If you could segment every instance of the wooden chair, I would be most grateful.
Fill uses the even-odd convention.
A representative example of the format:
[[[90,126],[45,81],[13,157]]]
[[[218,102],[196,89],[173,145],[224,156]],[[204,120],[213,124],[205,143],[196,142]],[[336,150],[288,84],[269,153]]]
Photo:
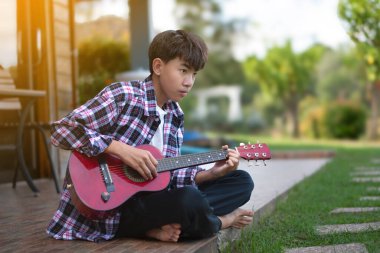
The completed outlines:
[[[18,98],[0,98],[0,111],[3,112],[0,123],[0,130],[7,134],[6,135],[8,143],[0,143],[0,152],[14,152],[17,156],[13,179],[13,187],[15,189],[18,175],[18,170],[22,169],[26,181],[34,192],[39,192],[33,182],[23,156],[24,142],[24,130],[36,130],[41,134],[48,159],[51,171],[55,184],[57,193],[60,192],[59,180],[54,165],[50,150],[50,141],[46,130],[50,129],[50,125],[45,123],[45,124],[29,121],[24,124],[22,119],[22,110],[28,110],[24,116],[31,110],[31,103],[28,104],[27,108],[23,108],[22,104]],[[7,90],[15,90],[16,87],[10,74],[7,70],[0,69],[0,89]],[[13,135],[14,139],[9,137]]]

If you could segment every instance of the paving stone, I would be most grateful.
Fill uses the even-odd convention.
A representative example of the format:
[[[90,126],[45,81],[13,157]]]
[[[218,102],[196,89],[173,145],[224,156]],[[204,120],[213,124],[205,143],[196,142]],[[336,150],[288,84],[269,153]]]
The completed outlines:
[[[353,243],[349,244],[342,244],[323,246],[317,246],[311,247],[297,248],[289,249],[285,250],[285,253],[368,253],[367,249],[366,249],[365,245],[358,243]]]
[[[355,177],[357,178],[353,178],[352,181],[355,182],[380,182],[380,177]]]
[[[369,170],[373,171],[380,170],[380,167],[372,167],[374,166],[368,167],[366,167],[362,166],[364,167],[356,167],[355,170],[358,171]]]
[[[369,187],[368,186],[367,191],[379,191],[380,193],[380,187]]]
[[[360,171],[352,172],[351,175],[354,176],[380,176],[380,170],[378,171]]]
[[[328,225],[325,225],[317,226],[316,229],[317,234],[322,235],[334,234],[339,233],[356,233],[361,232],[376,231],[380,230],[380,222],[372,222],[370,223],[349,224]]]
[[[362,196],[364,197],[360,197],[360,201],[378,201],[380,200],[380,196]]]
[[[380,211],[380,207],[355,207],[351,208],[337,208],[330,212],[331,214],[336,213],[356,213],[367,212],[371,212]]]

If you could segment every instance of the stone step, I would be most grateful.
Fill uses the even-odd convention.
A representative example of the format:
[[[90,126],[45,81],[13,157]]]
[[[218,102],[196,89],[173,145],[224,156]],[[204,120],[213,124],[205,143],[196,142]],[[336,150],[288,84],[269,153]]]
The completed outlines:
[[[380,196],[362,196],[364,197],[360,197],[360,201],[380,201]]]
[[[377,167],[370,166],[372,167],[356,167],[355,170],[358,171],[370,170],[373,171],[380,170],[380,167],[375,166]]]
[[[286,248],[285,253],[368,253],[367,249],[366,249],[365,245],[358,243],[351,243],[349,244],[342,244],[323,246],[319,246],[309,247],[297,248],[287,249]]]
[[[351,175],[354,176],[380,176],[380,171],[355,171],[357,172],[352,172]]]
[[[380,182],[380,177],[356,177],[351,180],[354,182],[360,182],[358,183],[365,182]]]
[[[326,235],[340,233],[357,233],[362,232],[379,231],[380,229],[380,222],[372,222],[370,223],[349,224],[328,225],[324,225],[318,226],[316,228],[316,233],[320,235]]]
[[[338,213],[356,213],[367,212],[371,212],[380,211],[380,207],[352,207],[350,208],[337,208],[333,210],[330,212],[331,214]]]
[[[369,187],[368,186],[367,191],[376,191],[380,192],[380,187]]]

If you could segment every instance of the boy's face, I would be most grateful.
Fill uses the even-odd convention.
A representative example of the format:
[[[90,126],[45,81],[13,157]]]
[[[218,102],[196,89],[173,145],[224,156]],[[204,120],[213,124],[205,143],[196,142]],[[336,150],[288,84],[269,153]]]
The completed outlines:
[[[158,71],[154,71],[158,79],[157,85],[155,83],[155,88],[158,106],[162,106],[166,102],[170,100],[178,102],[188,94],[193,86],[195,79],[196,73],[194,69],[190,67],[187,63],[179,58],[174,58],[176,59],[171,60],[166,63],[159,59],[156,66]]]

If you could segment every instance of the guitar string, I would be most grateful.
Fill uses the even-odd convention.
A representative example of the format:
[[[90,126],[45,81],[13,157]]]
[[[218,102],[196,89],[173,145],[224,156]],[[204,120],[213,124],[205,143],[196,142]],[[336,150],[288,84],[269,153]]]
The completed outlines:
[[[159,163],[164,164],[167,166],[174,165],[179,165],[184,166],[182,165],[187,165],[188,162],[195,162],[191,158],[196,157],[197,162],[209,162],[210,160],[209,161],[210,157],[212,161],[220,159],[212,157],[212,155],[221,155],[220,151],[214,151],[213,153],[199,154],[193,154],[185,156],[177,157],[173,157],[163,158],[166,160],[160,160]],[[112,168],[117,169],[126,167],[123,165],[109,165],[107,166],[111,169]]]
[[[163,158],[166,160],[160,160],[161,164],[165,164],[168,166],[173,164],[173,161],[179,160],[176,162],[174,162],[174,165],[186,165],[187,162],[191,162],[193,161],[192,158],[196,157],[199,162],[200,160],[198,159],[206,159],[201,162],[209,162],[208,158],[212,158],[211,155],[221,155],[220,151],[212,151],[212,152],[201,154],[191,154],[179,157],[171,157]],[[118,168],[123,168],[126,166],[124,165],[108,165],[109,168],[120,169]]]

